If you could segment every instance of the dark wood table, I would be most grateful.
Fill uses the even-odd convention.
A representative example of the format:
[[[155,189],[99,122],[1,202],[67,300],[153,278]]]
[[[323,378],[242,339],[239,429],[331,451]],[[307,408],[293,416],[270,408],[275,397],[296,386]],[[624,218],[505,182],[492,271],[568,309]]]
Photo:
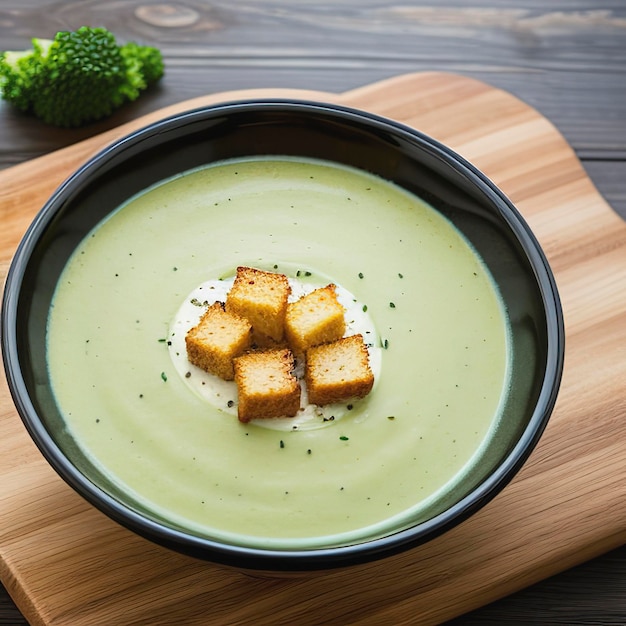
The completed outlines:
[[[554,123],[569,141],[602,195],[619,214],[626,219],[626,3],[622,0],[601,1],[559,0],[554,2],[491,0],[475,3],[465,0],[445,0],[428,4],[414,0],[397,3],[372,0],[329,0],[312,3],[277,0],[217,1],[185,0],[168,5],[136,0],[96,1],[2,0],[0,7],[0,49],[23,49],[33,36],[52,37],[57,30],[74,29],[84,24],[107,26],[121,41],[134,40],[160,47],[165,57],[166,75],[160,84],[107,120],[78,130],[51,129],[0,104],[0,169],[55,150],[169,104],[197,96],[226,90],[259,87],[291,87],[340,92],[398,74],[432,70],[447,71],[470,76],[507,90],[534,107]],[[626,624],[626,547],[622,547],[449,623],[458,624]],[[0,624],[18,625],[27,623],[0,586]]]

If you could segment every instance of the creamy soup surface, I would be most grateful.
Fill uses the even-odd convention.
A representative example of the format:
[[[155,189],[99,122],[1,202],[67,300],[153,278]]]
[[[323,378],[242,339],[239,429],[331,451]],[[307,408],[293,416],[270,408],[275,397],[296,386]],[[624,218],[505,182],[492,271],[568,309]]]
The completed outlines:
[[[508,384],[510,352],[506,316],[496,288],[475,251],[447,220],[418,198],[389,183],[358,170],[319,161],[265,158],[222,162],[163,182],[127,202],[88,235],[70,260],[58,284],[48,323],[48,365],[56,398],[67,425],[86,455],[145,509],[197,534],[243,545],[280,548],[337,545],[379,536],[427,513],[429,504],[458,481],[476,460],[495,425]],[[232,279],[239,264],[279,272],[305,285],[337,284],[358,302],[375,337],[376,381],[372,393],[337,410],[339,418],[318,428],[271,427],[240,423],[232,406],[221,408],[188,385],[171,351],[177,316],[186,298],[207,281]]]

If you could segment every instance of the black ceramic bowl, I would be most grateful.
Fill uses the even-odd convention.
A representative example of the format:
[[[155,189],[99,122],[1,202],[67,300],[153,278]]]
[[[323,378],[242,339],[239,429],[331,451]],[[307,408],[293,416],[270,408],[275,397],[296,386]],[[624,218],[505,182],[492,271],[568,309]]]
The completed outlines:
[[[8,274],[2,310],[2,346],[4,363],[12,396],[26,428],[48,462],[81,496],[113,519],[142,536],[174,550],[219,563],[248,569],[274,571],[305,571],[351,565],[385,557],[427,541],[465,520],[499,493],[522,466],[542,434],[554,406],[562,372],[564,345],[562,313],[553,275],[534,236],[516,209],[486,176],[447,147],[410,128],[370,114],[332,105],[306,102],[274,100],[255,102],[237,102],[191,111],[151,125],[112,144],[81,167],[55,193],[39,213],[20,244]],[[55,288],[68,259],[88,232],[128,199],[164,179],[220,160],[259,155],[290,155],[330,161],[364,170],[391,181],[422,198],[454,224],[480,255],[498,287],[510,323],[512,356],[510,386],[499,425],[479,463],[427,514],[396,530],[353,544],[279,549],[230,544],[191,530],[149,512],[108,479],[81,450],[66,429],[50,385],[46,353],[47,321]]]

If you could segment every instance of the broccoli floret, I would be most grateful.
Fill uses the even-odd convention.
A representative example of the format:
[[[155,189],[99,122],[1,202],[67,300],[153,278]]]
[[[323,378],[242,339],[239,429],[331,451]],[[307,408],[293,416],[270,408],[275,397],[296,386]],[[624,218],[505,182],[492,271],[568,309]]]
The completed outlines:
[[[160,79],[164,72],[162,56],[158,49],[133,43],[118,45],[113,34],[106,29],[83,26],[75,31],[63,31],[56,34],[54,40],[32,39],[32,50],[20,52],[5,52],[0,55],[0,87],[3,98],[21,110],[32,113],[47,123],[62,127],[77,127],[107,116],[124,103],[135,100],[146,87]]]

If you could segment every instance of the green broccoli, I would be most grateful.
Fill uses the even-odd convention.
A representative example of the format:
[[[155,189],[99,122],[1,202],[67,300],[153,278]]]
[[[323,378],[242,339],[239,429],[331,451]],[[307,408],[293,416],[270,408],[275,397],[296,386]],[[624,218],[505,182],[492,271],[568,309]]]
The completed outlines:
[[[124,103],[135,100],[148,85],[160,79],[164,71],[162,56],[157,48],[130,43],[120,46],[112,33],[105,29],[84,26],[75,31],[58,32],[53,40],[32,39],[32,49],[20,52],[9,51],[0,54],[0,88],[3,98],[22,111],[30,112],[48,124],[63,127],[77,127],[107,116]]]

